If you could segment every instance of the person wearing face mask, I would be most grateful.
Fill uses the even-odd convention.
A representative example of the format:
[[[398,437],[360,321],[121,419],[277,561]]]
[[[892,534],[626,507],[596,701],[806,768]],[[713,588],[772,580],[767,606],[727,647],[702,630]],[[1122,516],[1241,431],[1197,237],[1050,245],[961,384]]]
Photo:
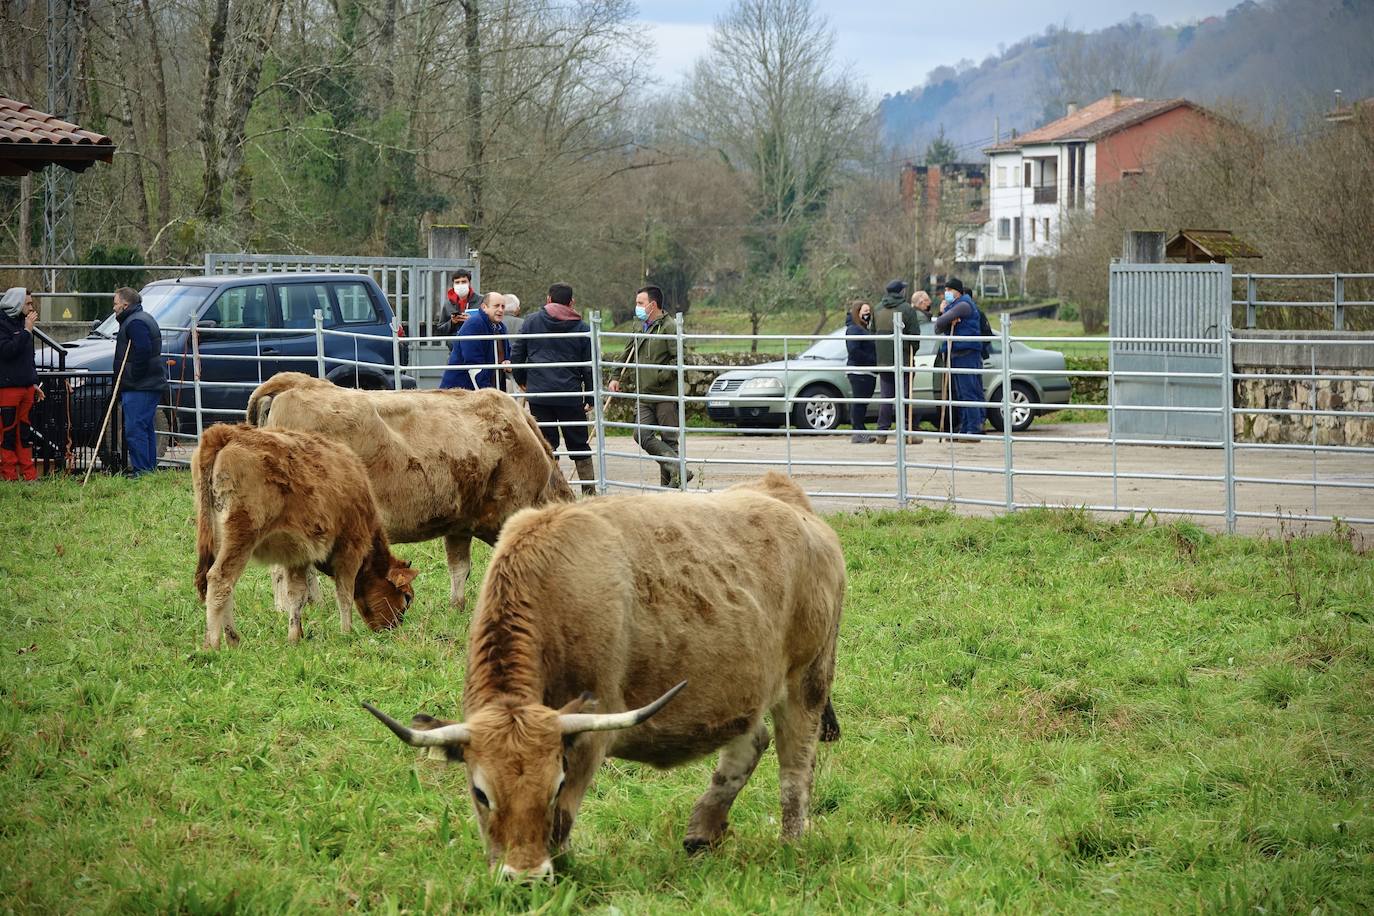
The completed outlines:
[[[640,330],[627,344],[618,361],[626,364],[607,387],[613,393],[621,391],[626,374],[633,368],[636,393],[676,399],[680,390],[680,376],[677,370],[676,321],[663,310],[663,291],[657,286],[646,286],[636,292],[635,317],[641,323]],[[636,400],[636,428],[634,439],[640,447],[658,461],[661,487],[682,488],[678,429],[679,423],[677,400]],[[694,478],[694,472],[687,470],[687,482]]]
[[[895,420],[896,371],[898,366],[909,366],[918,344],[917,340],[906,340],[907,335],[919,334],[920,314],[909,304],[903,294],[908,284],[897,278],[887,285],[886,293],[872,314],[880,395],[884,400],[878,411],[878,443],[884,443],[887,437],[881,433],[892,428]],[[899,313],[902,319],[904,341],[900,358],[895,352],[893,336],[895,324],[894,316]],[[909,397],[910,380],[908,376],[905,388]]]
[[[460,329],[455,348],[459,351],[456,367],[445,371],[440,384],[441,389],[458,388],[473,390],[483,388],[500,388],[503,374],[491,365],[509,365],[506,340],[496,335],[505,335],[509,332],[503,320],[506,305],[504,296],[497,292],[489,292],[484,297],[479,308],[471,311]]]
[[[459,269],[453,274],[451,286],[441,307],[440,320],[435,324],[433,332],[435,336],[448,336],[457,334],[471,309],[479,305],[481,301],[481,296],[471,282],[471,272],[466,269]]]
[[[854,302],[846,318],[846,334],[847,366],[851,369],[871,368],[876,365],[876,346],[871,332],[872,308],[868,302]],[[854,399],[861,399],[850,405],[851,424],[854,431],[850,441],[857,444],[871,443],[876,441],[875,437],[866,434],[867,400],[872,396],[877,380],[876,376],[869,371],[848,371],[847,375]]]
[[[949,335],[949,366],[954,369],[981,369],[983,365],[983,342],[976,339],[982,332],[983,316],[959,278],[949,277],[945,283],[944,306],[941,315],[934,320],[935,333]],[[964,402],[980,402],[985,399],[981,374],[959,373],[951,376],[954,400]],[[957,415],[957,432],[961,437],[981,434],[986,410],[980,405],[958,407]],[[970,438],[959,441],[977,441]]]
[[[0,299],[0,428],[0,478],[11,481],[36,479],[37,473],[30,446],[32,432],[29,419],[33,405],[44,398],[38,383],[34,358],[33,330],[38,318],[32,297],[25,288],[16,287],[6,291]]]

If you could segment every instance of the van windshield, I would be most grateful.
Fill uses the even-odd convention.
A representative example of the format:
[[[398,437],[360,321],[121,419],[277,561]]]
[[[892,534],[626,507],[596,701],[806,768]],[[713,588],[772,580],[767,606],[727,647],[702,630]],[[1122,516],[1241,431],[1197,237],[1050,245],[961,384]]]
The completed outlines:
[[[166,284],[145,287],[141,292],[143,309],[155,319],[162,330],[164,339],[172,338],[192,324],[201,305],[215,291],[213,287],[183,284]],[[112,339],[118,331],[118,321],[112,313],[94,330],[97,335]]]

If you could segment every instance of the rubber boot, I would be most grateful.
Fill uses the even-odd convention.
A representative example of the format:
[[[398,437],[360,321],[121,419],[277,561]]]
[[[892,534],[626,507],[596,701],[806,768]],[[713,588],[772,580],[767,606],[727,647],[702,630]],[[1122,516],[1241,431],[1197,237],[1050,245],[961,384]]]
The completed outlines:
[[[594,480],[596,476],[594,461],[590,458],[583,458],[574,461],[578,478],[583,481]],[[596,485],[592,483],[582,483],[582,492],[584,496],[591,496],[596,494]]]

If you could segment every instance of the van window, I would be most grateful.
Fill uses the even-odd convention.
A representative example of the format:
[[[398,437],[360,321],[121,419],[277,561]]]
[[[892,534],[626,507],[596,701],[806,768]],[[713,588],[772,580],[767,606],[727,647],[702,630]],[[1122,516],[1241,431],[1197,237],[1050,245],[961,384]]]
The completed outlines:
[[[329,300],[326,286],[322,284],[285,284],[277,286],[278,300],[280,304],[284,328],[293,329],[313,329],[315,325],[314,313],[316,309],[322,310],[325,327],[333,326],[337,323]]]
[[[376,324],[381,322],[365,284],[360,282],[337,282],[332,284],[342,319],[346,323],[361,323]]]

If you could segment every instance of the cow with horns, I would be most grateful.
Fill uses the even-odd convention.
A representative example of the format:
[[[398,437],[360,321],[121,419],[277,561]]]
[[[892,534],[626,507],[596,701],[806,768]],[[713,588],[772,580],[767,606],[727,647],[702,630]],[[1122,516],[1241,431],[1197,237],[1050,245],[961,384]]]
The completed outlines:
[[[692,811],[683,846],[690,851],[713,845],[725,834],[729,809],[771,741],[764,715],[771,715],[779,760],[783,840],[797,837],[806,825],[817,740],[839,737],[829,700],[845,583],[844,561],[837,535],[812,509],[804,492],[784,474],[774,474],[715,494],[663,494],[611,497],[521,512],[507,523],[483,581],[469,639],[462,723],[416,715],[409,727],[364,704],[403,741],[466,763],[469,787],[489,861],[508,877],[549,878],[597,768],[608,755],[671,768],[720,749],[719,761],[708,788]]]

